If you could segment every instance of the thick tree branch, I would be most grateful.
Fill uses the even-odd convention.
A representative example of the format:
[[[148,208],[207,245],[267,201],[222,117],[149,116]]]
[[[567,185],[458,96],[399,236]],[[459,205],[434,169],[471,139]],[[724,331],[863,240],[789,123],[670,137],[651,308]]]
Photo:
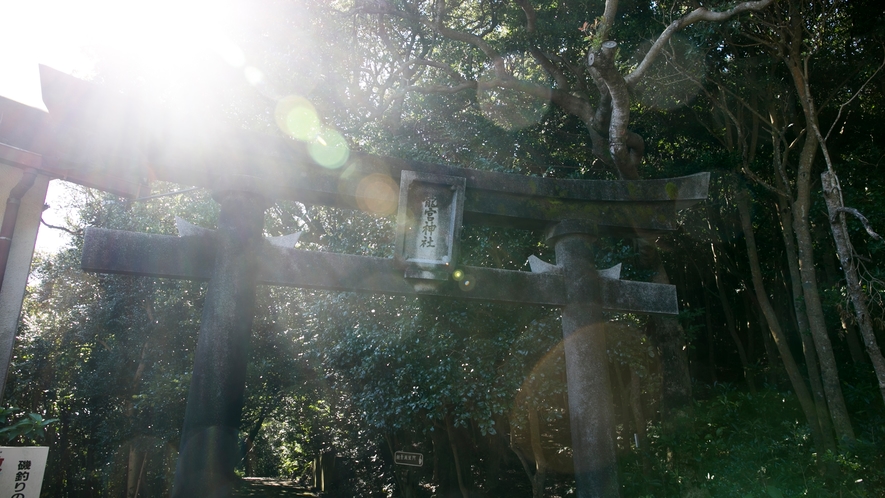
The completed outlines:
[[[606,0],[603,15],[603,19],[596,35],[603,41],[607,40],[611,32],[619,5],[619,0]]]
[[[532,46],[529,50],[536,62],[546,71],[551,75],[559,88],[564,90],[568,90],[570,85],[564,73],[544,54],[537,47]]]
[[[433,19],[424,18],[418,14],[395,9],[384,1],[385,8],[369,10],[362,9],[362,13],[375,13],[385,15],[391,15],[424,25],[440,35],[451,40],[466,43],[475,47],[490,59],[494,68],[497,77],[504,77],[507,73],[505,62],[500,53],[496,50],[482,37],[474,34],[455,30],[444,25],[444,21],[447,14],[444,0],[437,0]]]
[[[545,53],[546,57],[553,62],[565,68],[575,78],[574,83],[571,84],[572,91],[576,91],[585,96],[589,96],[588,90],[585,83],[588,77],[586,67],[582,64],[577,65],[573,64],[568,60],[559,55],[555,54]],[[566,72],[562,70],[563,74]]]
[[[534,8],[528,0],[514,0],[514,3],[520,7],[524,11],[526,18],[526,31],[530,34],[536,33],[536,24],[537,16],[536,12]]]
[[[617,49],[617,43],[613,41],[605,41],[598,52],[593,52],[588,55],[588,65],[596,70],[606,86],[611,97],[611,110],[609,125],[609,149],[619,174],[624,179],[638,179],[638,165],[642,155],[636,156],[644,150],[644,144],[637,146],[642,139],[637,135],[628,133],[627,127],[629,123],[630,113],[630,97],[628,88],[624,79],[614,66],[614,59]]]
[[[506,68],[504,59],[499,52],[492,47],[487,41],[476,35],[455,30],[442,25],[441,23],[434,22],[424,19],[420,19],[420,22],[450,40],[463,42],[472,45],[482,51],[491,61],[497,77],[504,77],[508,74]]]
[[[700,7],[672,22],[659,36],[640,63],[631,74],[625,77],[628,86],[633,87],[645,74],[674,34],[695,23],[703,21],[710,22],[721,22],[741,13],[749,11],[759,11],[766,8],[777,0],[756,0],[743,2],[726,11],[718,12],[708,10],[704,7]]]

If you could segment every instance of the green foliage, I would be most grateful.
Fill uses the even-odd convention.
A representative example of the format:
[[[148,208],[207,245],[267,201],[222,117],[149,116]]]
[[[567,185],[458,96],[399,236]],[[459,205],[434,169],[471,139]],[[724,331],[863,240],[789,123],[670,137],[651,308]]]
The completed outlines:
[[[590,51],[596,51],[600,49],[602,44],[605,40],[603,34],[597,32],[601,24],[605,22],[605,16],[599,16],[595,18],[593,23],[585,22],[583,24],[579,29],[584,35],[584,41],[590,43]]]
[[[836,455],[823,455],[823,461],[833,463],[838,469],[836,480],[822,475],[815,461],[815,452],[807,426],[792,395],[768,388],[753,394],[736,390],[730,384],[719,385],[712,399],[695,403],[693,417],[684,423],[679,432],[666,432],[657,423],[650,428],[648,447],[630,455],[621,462],[623,496],[708,496],[736,498],[774,496],[877,496],[885,483],[879,470],[885,459],[885,452],[880,445],[863,442]],[[883,421],[880,413],[864,419],[878,424]],[[868,436],[881,437],[882,426]]]
[[[0,408],[0,437],[5,437],[7,444],[16,440],[23,443],[39,442],[45,437],[46,427],[54,423],[58,422],[58,419],[44,419],[43,416],[37,413],[25,413],[21,410],[15,407],[9,407],[7,408]]]

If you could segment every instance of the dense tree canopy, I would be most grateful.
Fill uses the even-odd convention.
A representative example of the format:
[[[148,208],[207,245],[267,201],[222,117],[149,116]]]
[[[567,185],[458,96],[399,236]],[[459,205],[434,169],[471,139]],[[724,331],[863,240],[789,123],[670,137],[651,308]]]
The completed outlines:
[[[105,54],[97,80],[112,89],[169,103],[188,95],[193,109],[250,129],[312,142],[340,139],[353,149],[478,169],[574,179],[670,177],[712,171],[710,199],[683,214],[681,230],[656,240],[600,239],[596,267],[624,263],[623,278],[676,284],[682,312],[677,320],[612,313],[606,341],[615,401],[622,496],[875,496],[883,493],[885,366],[879,346],[885,330],[881,252],[882,135],[884,8],[874,1],[808,0],[713,1],[345,0],[244,3],[233,36],[245,55],[246,71],[208,57],[193,64],[217,79],[174,81],[130,77],[138,68]],[[328,492],[344,496],[567,496],[574,491],[559,311],[551,309],[263,287],[253,329],[242,431],[242,475],[298,478],[308,485],[321,473]],[[78,270],[83,225],[174,234],[174,216],[213,228],[218,210],[206,192],[197,191],[134,202],[79,188],[70,192],[72,245],[35,261],[9,385],[9,404],[58,420],[47,427],[51,466],[44,486],[52,496],[161,496],[171,483],[205,287],[197,282],[86,274]],[[303,231],[302,249],[391,257],[394,216],[280,202],[266,211],[266,235]],[[529,255],[554,260],[540,233],[468,225],[462,234],[462,257],[468,265],[525,270]],[[428,462],[418,470],[393,464],[394,451],[421,451]],[[294,108],[309,124],[300,128],[288,120]],[[154,185],[156,193],[181,187]]]

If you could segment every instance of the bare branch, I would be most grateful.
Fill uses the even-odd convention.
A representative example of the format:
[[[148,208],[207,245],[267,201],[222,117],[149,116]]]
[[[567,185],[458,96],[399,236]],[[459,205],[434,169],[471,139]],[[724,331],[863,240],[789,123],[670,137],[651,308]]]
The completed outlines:
[[[407,91],[428,94],[453,94],[467,90],[476,90],[478,87],[478,83],[474,81],[467,81],[461,84],[452,86],[441,85],[431,86],[420,86],[416,85],[408,88]]]
[[[758,11],[768,7],[777,0],[758,0],[743,2],[726,11],[718,12],[708,10],[704,7],[700,7],[672,22],[659,36],[638,66],[625,79],[629,86],[635,86],[658,56],[665,45],[675,33],[695,23],[703,21],[710,22],[722,22],[738,14],[749,11]]]
[[[873,230],[871,225],[867,218],[856,209],[842,206],[844,207],[837,207],[833,216],[830,221],[835,224],[836,220],[836,215],[840,213],[845,213],[853,215],[856,218],[862,223],[867,233],[876,240],[883,240],[883,238]]]
[[[43,225],[49,228],[54,229],[61,230],[67,233],[75,236],[82,235],[83,229],[74,231],[65,227],[52,225],[47,223],[41,218],[40,221]]]
[[[872,80],[885,66],[885,58],[883,61],[873,73],[861,86],[848,101],[844,102],[839,108],[837,115],[824,139],[828,139],[836,125],[839,121],[843,110],[847,106],[862,93],[864,89]]]
[[[436,61],[423,58],[410,60],[406,64],[410,65],[414,64],[437,68],[448,74],[451,78],[460,82],[465,82],[468,80],[450,65]]]
[[[723,99],[719,99],[710,93],[703,81],[694,76],[679,63],[678,59],[674,57],[668,60],[668,63],[674,67],[680,74],[693,83],[699,90],[705,94],[712,103],[719,105],[734,124],[739,127],[741,126],[740,121],[727,108],[727,104]],[[705,80],[714,84],[723,93],[734,99],[742,109],[748,112],[760,122],[770,124],[770,120],[765,118],[758,110],[739,95],[727,87],[724,82],[712,76],[705,76]]]
[[[437,0],[434,18],[428,19],[416,14],[394,9],[385,3],[386,8],[374,13],[393,15],[410,21],[419,23],[429,28],[444,37],[454,41],[458,41],[472,45],[484,53],[491,61],[497,77],[505,77],[507,73],[505,62],[501,54],[480,36],[470,33],[459,31],[445,26],[443,22],[447,14],[444,0]]]
[[[564,74],[537,46],[531,46],[530,52],[535,60],[546,71],[553,77],[559,87],[563,89],[568,89],[568,83]],[[529,0],[514,0],[514,3],[520,7],[525,14],[526,20],[526,30],[531,40],[533,36],[536,31],[536,26],[537,14]]]
[[[588,95],[588,90],[585,83],[588,75],[586,66],[582,64],[577,65],[557,54],[545,53],[545,56],[553,62],[561,66],[575,77],[575,81],[571,86],[572,90],[580,92],[581,94]]]
[[[785,193],[775,187],[771,185],[753,172],[746,164],[742,164],[741,169],[742,173],[751,180],[755,183],[761,186],[767,190],[777,195],[788,197]]]

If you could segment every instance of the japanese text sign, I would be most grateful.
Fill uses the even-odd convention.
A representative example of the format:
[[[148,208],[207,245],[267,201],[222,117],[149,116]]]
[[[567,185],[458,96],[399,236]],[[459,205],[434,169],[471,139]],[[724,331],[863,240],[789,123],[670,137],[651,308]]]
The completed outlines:
[[[0,447],[0,498],[39,498],[48,454],[48,447]]]
[[[441,278],[446,279],[456,263],[462,218],[466,179],[462,177],[420,173],[404,170],[401,178],[399,210],[397,224],[397,260],[406,266],[441,274]],[[429,275],[419,278],[435,278]]]

